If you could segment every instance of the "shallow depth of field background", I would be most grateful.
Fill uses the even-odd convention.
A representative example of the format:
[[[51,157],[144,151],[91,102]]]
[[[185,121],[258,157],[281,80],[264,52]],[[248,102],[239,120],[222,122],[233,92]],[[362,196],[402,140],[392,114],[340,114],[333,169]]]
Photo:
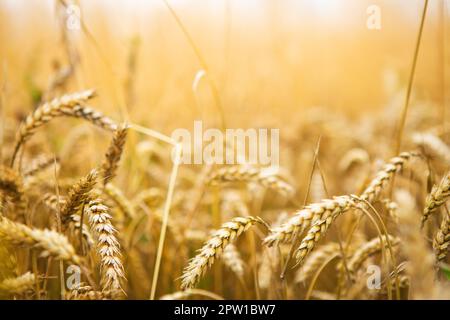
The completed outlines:
[[[321,106],[356,115],[383,108],[390,104],[401,105],[410,68],[423,0],[372,1],[360,0],[281,1],[267,0],[240,1],[228,0],[173,0],[169,2],[182,21],[208,65],[210,76],[216,82],[226,116],[227,127],[287,126],[307,108]],[[73,88],[95,87],[99,91],[98,108],[116,118],[125,117],[125,109],[131,119],[168,134],[176,127],[191,127],[194,119],[202,119],[210,126],[219,126],[219,119],[207,82],[202,79],[195,93],[192,89],[193,78],[201,66],[187,40],[162,0],[140,1],[95,1],[77,1],[81,9],[81,19],[89,31],[90,36],[82,31],[68,31],[69,40],[81,58]],[[63,65],[68,61],[61,38],[64,17],[53,1],[24,1],[0,0],[0,83],[6,83],[6,112],[31,109],[30,87],[46,88],[56,63]],[[430,1],[414,86],[413,97],[449,107],[444,88],[448,86],[449,40],[448,4],[443,1]],[[382,30],[370,30],[366,27],[367,7],[372,4],[380,5],[382,15]],[[127,96],[126,83],[130,76],[129,57],[135,57],[136,64],[132,76],[132,97]]]

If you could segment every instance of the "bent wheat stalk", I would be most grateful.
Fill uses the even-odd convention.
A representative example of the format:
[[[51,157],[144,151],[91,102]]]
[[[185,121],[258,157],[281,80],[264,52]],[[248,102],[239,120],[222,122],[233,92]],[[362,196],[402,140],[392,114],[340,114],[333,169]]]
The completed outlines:
[[[217,230],[199,251],[199,253],[191,260],[181,276],[182,281],[181,288],[184,289],[193,288],[199,281],[202,276],[206,271],[222,253],[228,244],[237,238],[241,234],[250,228],[254,223],[263,223],[263,221],[258,217],[247,216],[249,217],[238,217],[234,218],[230,221],[223,224],[220,229]]]

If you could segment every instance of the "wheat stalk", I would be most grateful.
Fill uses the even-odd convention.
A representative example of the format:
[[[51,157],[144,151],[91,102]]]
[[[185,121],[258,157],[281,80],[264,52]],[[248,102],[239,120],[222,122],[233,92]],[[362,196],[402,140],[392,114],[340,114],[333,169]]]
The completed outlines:
[[[76,106],[83,103],[95,96],[95,93],[92,89],[84,91],[66,95],[54,99],[49,102],[45,103],[34,110],[34,112],[28,116],[22,124],[18,132],[11,162],[11,167],[14,163],[18,152],[20,148],[34,133],[37,129],[53,119],[53,118],[61,116]]]
[[[108,207],[104,205],[100,199],[89,201],[89,204],[86,209],[90,225],[97,238],[97,244],[98,254],[101,259],[101,282],[103,290],[110,290],[121,289],[120,279],[125,278],[121,259],[120,246],[115,234],[116,231],[111,222],[112,217],[108,212]]]
[[[125,124],[119,128],[115,131],[111,142],[105,156],[105,159],[102,165],[102,173],[104,178],[103,181],[103,185],[106,186],[115,176],[117,171],[118,165],[122,155],[128,132],[128,126]]]
[[[75,254],[75,250],[64,235],[47,229],[42,230],[31,228],[23,224],[12,221],[4,217],[0,217],[0,239],[15,245],[26,246],[32,248],[36,248],[42,251],[41,256],[42,257],[52,256],[62,260],[72,262],[79,265],[82,260]]]
[[[432,190],[426,199],[421,221],[422,227],[430,215],[434,212],[441,206],[445,203],[450,196],[450,171],[446,173],[446,174],[438,185],[433,186]]]
[[[183,274],[181,277],[182,281],[181,288],[185,289],[194,287],[199,281],[202,276],[210,266],[214,263],[215,259],[219,258],[226,246],[235,239],[242,233],[249,229],[254,223],[262,223],[261,218],[248,216],[250,217],[237,217],[228,222],[224,223],[209,239],[199,251],[199,253],[192,259],[190,261],[188,265],[184,270]]]

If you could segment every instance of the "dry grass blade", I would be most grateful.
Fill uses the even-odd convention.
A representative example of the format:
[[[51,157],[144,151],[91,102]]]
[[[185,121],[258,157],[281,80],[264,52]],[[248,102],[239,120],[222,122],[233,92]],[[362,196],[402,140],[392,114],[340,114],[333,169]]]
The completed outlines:
[[[45,257],[52,256],[59,259],[75,263],[80,265],[81,259],[76,255],[75,250],[65,236],[57,232],[46,229],[43,230],[31,228],[23,224],[14,222],[4,217],[0,217],[0,239],[7,242],[20,246],[25,246],[31,248],[36,248],[42,251],[41,257]]]
[[[106,186],[115,176],[117,171],[118,165],[122,155],[126,140],[128,131],[128,128],[126,124],[124,124],[114,132],[113,138],[106,153],[105,159],[102,165],[103,183]]]
[[[425,206],[422,217],[421,221],[422,227],[430,215],[434,212],[446,202],[450,196],[450,172],[448,172],[441,181],[438,185],[433,186],[432,190],[426,199]]]
[[[97,238],[97,246],[98,254],[101,259],[101,282],[103,290],[116,290],[121,289],[121,279],[124,279],[124,271],[121,259],[120,246],[115,234],[116,231],[111,222],[111,216],[108,212],[108,207],[104,205],[100,199],[90,201],[86,209],[87,214],[89,218],[90,225]]]
[[[188,266],[184,270],[182,277],[181,289],[193,288],[199,281],[201,277],[206,271],[222,253],[225,248],[230,242],[234,240],[242,233],[256,223],[262,223],[261,219],[249,216],[250,217],[237,217],[228,222],[224,223],[210,238],[199,251],[199,253],[190,261]]]

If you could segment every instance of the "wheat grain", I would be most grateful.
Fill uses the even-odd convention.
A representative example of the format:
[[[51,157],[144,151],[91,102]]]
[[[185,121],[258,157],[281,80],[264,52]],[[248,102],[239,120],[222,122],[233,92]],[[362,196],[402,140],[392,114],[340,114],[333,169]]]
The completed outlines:
[[[220,229],[215,232],[199,251],[199,253],[192,259],[190,261],[188,265],[185,269],[181,278],[182,280],[181,289],[193,288],[199,281],[201,277],[206,271],[222,253],[225,247],[232,241],[236,239],[239,235],[247,230],[255,223],[262,223],[261,219],[249,216],[250,217],[238,217],[234,218],[230,221],[223,224]]]

